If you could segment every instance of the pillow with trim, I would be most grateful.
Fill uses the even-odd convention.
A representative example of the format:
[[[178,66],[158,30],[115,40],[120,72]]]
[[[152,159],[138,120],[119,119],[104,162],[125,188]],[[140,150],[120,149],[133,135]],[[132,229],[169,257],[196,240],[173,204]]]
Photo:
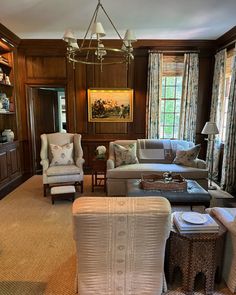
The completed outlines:
[[[59,145],[50,144],[50,150],[52,154],[52,160],[50,164],[50,166],[69,165],[70,165],[74,164],[73,155],[73,143],[69,143],[61,146]]]
[[[185,150],[181,148],[178,150],[176,150],[176,156],[174,160],[173,159],[173,163],[180,165],[189,166],[187,167],[192,167],[196,166],[196,160],[199,154],[201,146],[200,144],[197,145],[189,149]]]
[[[126,145],[113,144],[114,149],[115,161],[115,167],[120,167],[118,166],[133,164],[138,163],[138,159],[136,153],[136,144],[134,143]]]

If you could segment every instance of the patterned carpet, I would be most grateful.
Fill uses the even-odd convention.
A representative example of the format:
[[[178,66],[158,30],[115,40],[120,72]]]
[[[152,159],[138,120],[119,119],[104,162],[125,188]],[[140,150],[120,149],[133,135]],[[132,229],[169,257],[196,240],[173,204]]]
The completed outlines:
[[[50,197],[43,197],[41,176],[33,176],[14,191],[0,201],[0,295],[68,295],[75,294],[74,289],[74,281],[76,269],[75,261],[75,247],[72,234],[71,202],[66,200],[56,201],[55,205],[51,205]],[[91,180],[90,176],[85,176],[85,195],[104,195],[103,189],[99,188],[92,194],[90,184]],[[174,286],[169,286],[168,295],[176,294],[181,295],[180,283],[176,282]],[[216,286],[215,295],[226,295],[231,294],[222,282],[221,286]],[[198,291],[193,294],[199,295],[204,294],[200,286]]]

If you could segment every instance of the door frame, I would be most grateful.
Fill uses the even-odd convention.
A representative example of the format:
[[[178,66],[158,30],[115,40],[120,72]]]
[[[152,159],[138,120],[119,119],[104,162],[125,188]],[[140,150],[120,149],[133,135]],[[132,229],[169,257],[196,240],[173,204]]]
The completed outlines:
[[[38,88],[64,88],[65,93],[66,117],[66,122],[68,122],[68,112],[67,93],[67,89],[66,84],[50,84],[45,83],[41,84],[27,84],[25,90],[26,94],[27,112],[27,133],[29,141],[30,161],[31,172],[33,175],[37,174],[36,163],[36,153],[35,138],[35,134],[34,129],[35,131],[35,125],[33,113],[34,113],[33,101],[33,97],[32,90]]]

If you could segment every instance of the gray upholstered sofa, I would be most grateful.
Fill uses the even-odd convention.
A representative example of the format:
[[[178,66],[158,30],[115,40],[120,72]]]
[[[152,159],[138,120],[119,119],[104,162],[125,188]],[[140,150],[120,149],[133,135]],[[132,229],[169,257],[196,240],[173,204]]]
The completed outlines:
[[[205,161],[197,158],[194,162],[193,167],[186,166],[174,163],[173,162],[175,158],[177,149],[181,149],[186,150],[195,146],[194,143],[182,140],[155,140],[140,139],[136,140],[118,140],[110,143],[109,148],[109,157],[107,161],[107,195],[126,195],[126,183],[127,179],[140,179],[142,174],[155,173],[160,174],[160,175],[167,171],[180,174],[187,179],[196,180],[201,186],[207,190],[208,186],[208,172]],[[116,167],[115,162],[115,158],[114,145],[127,146],[134,143],[137,157],[137,162],[133,164],[123,165]]]

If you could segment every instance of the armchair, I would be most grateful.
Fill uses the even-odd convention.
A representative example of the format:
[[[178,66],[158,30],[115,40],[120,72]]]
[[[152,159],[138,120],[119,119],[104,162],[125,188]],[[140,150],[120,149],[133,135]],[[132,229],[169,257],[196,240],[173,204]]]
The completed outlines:
[[[212,208],[209,208],[205,210],[210,213],[210,214],[218,219],[226,228],[228,230],[226,240],[225,252],[224,256],[223,275],[224,280],[225,280],[228,287],[232,293],[236,293],[236,208],[225,208],[216,207]]]
[[[73,233],[76,244],[77,262],[76,290],[79,295],[99,295],[119,294],[126,295],[130,294],[135,295],[139,295],[144,294],[149,295],[162,293],[164,281],[164,258],[166,241],[170,233],[171,221],[171,212],[170,205],[167,199],[160,197],[129,197],[125,198],[119,197],[82,197],[73,202]]]
[[[43,169],[43,174],[44,196],[48,195],[47,194],[47,190],[51,184],[70,183],[74,183],[81,186],[81,192],[83,192],[83,165],[84,161],[83,156],[83,151],[81,145],[81,134],[61,133],[53,133],[49,134],[41,134],[41,150],[40,154],[41,160],[40,164],[42,165]],[[60,162],[56,162],[51,151],[50,144],[55,145],[54,147],[59,148],[72,143],[74,144],[69,146],[72,150],[71,156],[72,158],[70,162],[69,160],[67,165],[64,162],[62,166]]]

